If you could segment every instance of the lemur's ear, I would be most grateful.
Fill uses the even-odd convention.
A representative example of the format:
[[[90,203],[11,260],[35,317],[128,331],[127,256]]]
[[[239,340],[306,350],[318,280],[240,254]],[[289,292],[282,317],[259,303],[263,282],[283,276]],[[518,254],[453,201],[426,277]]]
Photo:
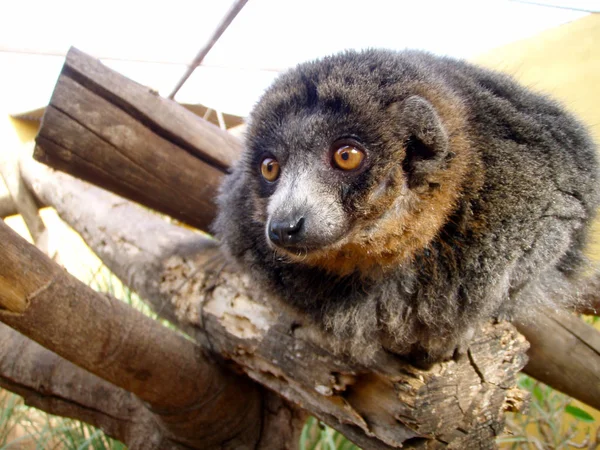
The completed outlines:
[[[447,133],[434,107],[426,100],[418,96],[412,96],[400,103],[400,119],[406,132],[405,150],[406,155],[402,165],[409,178],[409,184],[413,186],[421,184],[426,181],[426,175],[439,168],[444,162],[448,154],[448,138]]]

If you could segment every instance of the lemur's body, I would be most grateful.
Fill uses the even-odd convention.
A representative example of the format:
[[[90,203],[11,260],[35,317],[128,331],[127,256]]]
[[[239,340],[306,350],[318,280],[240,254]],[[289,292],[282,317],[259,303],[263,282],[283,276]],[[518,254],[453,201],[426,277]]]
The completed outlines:
[[[582,250],[598,201],[598,164],[594,146],[582,125],[555,103],[518,85],[509,77],[454,60],[417,52],[372,51],[351,52],[302,65],[280,77],[263,97],[251,116],[245,153],[223,185],[220,200],[220,214],[214,227],[227,252],[279,298],[331,331],[342,348],[362,357],[382,344],[400,354],[425,354],[430,361],[448,357],[454,348],[465,343],[475,325],[488,318],[511,315],[560,297],[550,294],[567,286],[584,264]]]

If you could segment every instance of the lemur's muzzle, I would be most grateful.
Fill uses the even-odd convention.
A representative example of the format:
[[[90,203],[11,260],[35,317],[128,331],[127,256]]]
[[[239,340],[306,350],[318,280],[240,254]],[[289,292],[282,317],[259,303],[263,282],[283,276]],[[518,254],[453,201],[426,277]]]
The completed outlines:
[[[301,243],[305,235],[304,230],[304,225],[305,219],[302,217],[298,219],[288,220],[272,220],[269,225],[268,230],[268,235],[271,242],[278,246],[285,248],[294,246]]]

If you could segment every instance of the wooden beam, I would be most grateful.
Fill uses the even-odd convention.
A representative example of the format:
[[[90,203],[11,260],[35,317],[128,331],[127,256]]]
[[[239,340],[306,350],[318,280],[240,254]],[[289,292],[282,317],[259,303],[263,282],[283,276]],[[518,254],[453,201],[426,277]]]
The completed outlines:
[[[125,111],[160,136],[201,159],[223,169],[228,167],[240,156],[241,142],[217,126],[203,120],[174,101],[163,98],[150,88],[141,85],[108,68],[97,60],[74,48],[70,48],[61,75],[67,75]]]
[[[92,59],[75,50],[71,50],[48,107],[36,141],[35,157],[49,165],[97,184],[197,228],[207,230],[216,212],[214,201],[218,185],[223,174],[223,165],[231,163],[230,156],[240,149],[236,139],[170,101],[162,99],[139,85],[111,71]],[[218,158],[212,158],[219,147]],[[205,158],[197,157],[200,152]]]

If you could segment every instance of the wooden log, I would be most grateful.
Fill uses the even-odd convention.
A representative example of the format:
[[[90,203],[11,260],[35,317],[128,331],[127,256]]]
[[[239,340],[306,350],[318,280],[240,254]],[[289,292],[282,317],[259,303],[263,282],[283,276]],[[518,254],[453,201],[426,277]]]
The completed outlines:
[[[156,423],[155,418],[139,399],[125,390],[118,387],[73,364],[0,322],[0,386],[23,397],[27,404],[52,414],[79,419],[103,429],[107,434],[127,443],[130,449],[162,450],[170,439]],[[184,446],[178,446],[174,443],[174,447],[184,450]]]
[[[230,163],[240,144],[236,139],[170,101],[159,97],[149,90],[109,70],[93,59],[71,49],[59,79],[36,140],[35,157],[47,164],[97,184],[195,227],[206,230],[215,215],[214,197],[224,169],[222,165]],[[156,109],[163,112],[159,115],[153,114]]]
[[[150,89],[132,81],[116,72],[107,68],[96,59],[72,47],[68,52],[62,73],[67,75],[125,111],[162,137],[203,160],[223,169],[229,167],[239,156],[240,142],[217,126],[203,120],[174,101],[162,98]],[[156,114],[157,110],[163,113]]]
[[[522,401],[522,392],[515,388],[515,374],[524,363],[525,342],[507,323],[487,327],[472,346],[470,357],[436,366],[429,371],[421,371],[392,357],[365,367],[334,354],[327,348],[326,341],[314,341],[312,327],[278,311],[243,274],[210,270],[220,268],[219,255],[213,241],[166,222],[126,200],[60,173],[55,173],[31,161],[23,161],[23,173],[40,198],[55,206],[62,218],[77,230],[113,272],[147,299],[159,314],[172,320],[177,326],[204,346],[236,364],[240,371],[339,430],[363,448],[387,449],[401,446],[421,448],[492,448],[495,434],[500,432],[503,422],[503,410],[517,408]],[[157,239],[146,239],[149,234]]]
[[[579,317],[563,312],[548,311],[545,315],[536,316],[535,321],[525,323],[521,322],[516,324],[517,328],[527,339],[531,345],[529,352],[530,359],[525,369],[526,373],[539,380],[595,408],[600,410],[600,333],[596,329],[582,321]],[[596,298],[600,297],[600,292],[596,291]]]
[[[114,384],[135,394],[148,404],[164,429],[179,442],[194,448],[220,448],[221,442],[230,441],[231,445],[254,447],[261,441],[262,402],[260,389],[248,380],[223,370],[211,360],[193,343],[114,298],[97,293],[70,275],[36,248],[19,236],[6,225],[0,222],[0,317],[1,321],[68,360]]]

